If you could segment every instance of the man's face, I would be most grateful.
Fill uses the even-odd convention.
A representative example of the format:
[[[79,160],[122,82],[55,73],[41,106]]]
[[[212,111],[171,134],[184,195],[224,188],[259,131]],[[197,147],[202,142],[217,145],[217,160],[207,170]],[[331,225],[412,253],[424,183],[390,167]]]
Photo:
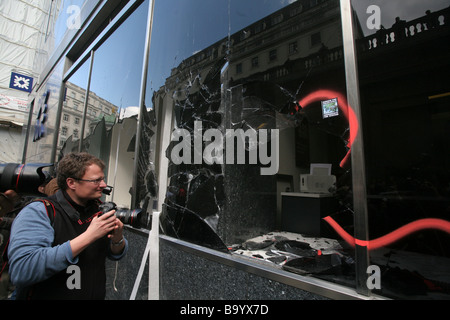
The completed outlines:
[[[107,185],[103,179],[105,178],[102,170],[97,164],[92,164],[86,168],[85,174],[81,179],[75,180],[73,191],[75,196],[79,202],[85,202],[89,200],[98,199],[102,196],[102,191]]]

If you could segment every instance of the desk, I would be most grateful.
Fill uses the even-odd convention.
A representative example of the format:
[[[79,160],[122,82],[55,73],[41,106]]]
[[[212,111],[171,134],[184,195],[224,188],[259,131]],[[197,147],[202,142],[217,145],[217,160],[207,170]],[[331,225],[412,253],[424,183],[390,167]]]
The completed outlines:
[[[321,224],[322,218],[336,212],[338,205],[336,198],[331,194],[303,193],[281,193],[282,201],[281,225],[283,231],[293,232],[315,237],[327,236],[321,231]]]

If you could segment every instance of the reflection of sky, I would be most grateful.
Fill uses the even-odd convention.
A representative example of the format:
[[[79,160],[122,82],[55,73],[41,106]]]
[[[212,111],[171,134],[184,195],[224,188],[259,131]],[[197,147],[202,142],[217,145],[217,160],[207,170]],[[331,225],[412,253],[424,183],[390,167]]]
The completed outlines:
[[[56,3],[60,2],[60,6],[57,18],[55,22],[54,34],[55,38],[55,47],[59,44],[63,38],[64,35],[67,30],[67,20],[73,16],[77,12],[72,10],[67,10],[72,6],[76,6],[81,9],[83,5],[86,0],[61,0],[59,1],[53,1],[52,7],[53,6],[52,10],[56,10]]]
[[[91,83],[90,89],[98,95],[119,107],[135,106],[139,106],[140,90],[140,83],[142,75],[143,55],[144,51],[148,9],[148,5],[141,5],[133,15],[132,19],[127,19],[122,26],[117,29],[109,39],[95,52]]]
[[[368,30],[366,26],[366,22],[370,15],[366,13],[368,7],[372,5],[376,5],[380,7],[381,11],[381,24],[388,30],[395,22],[395,18],[399,17],[403,20],[410,21],[423,16],[427,10],[436,11],[441,10],[450,6],[450,0],[370,0],[352,0],[352,5],[355,10],[356,11],[365,35],[371,34],[376,32],[376,30]]]
[[[290,0],[231,0],[227,1],[221,0],[156,0],[149,67],[149,81],[148,86],[153,90],[158,90],[164,83],[166,78],[170,76],[171,69],[176,67],[185,59],[226,37],[267,16],[294,1]]]
[[[131,18],[126,20],[95,52],[90,89],[91,92],[119,107],[138,106],[140,95],[140,85],[142,73],[143,55],[145,43],[146,26],[148,7],[148,0],[145,5],[141,5],[133,14]],[[82,88],[87,88],[87,80],[89,68],[89,60],[68,80]]]

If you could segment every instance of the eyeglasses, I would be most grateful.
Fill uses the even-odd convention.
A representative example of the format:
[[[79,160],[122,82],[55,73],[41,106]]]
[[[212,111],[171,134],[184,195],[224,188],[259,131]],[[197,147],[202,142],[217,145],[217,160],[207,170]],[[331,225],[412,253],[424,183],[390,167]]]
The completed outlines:
[[[99,178],[94,180],[85,179],[81,179],[73,178],[78,181],[89,182],[94,184],[98,186],[103,180],[104,182],[106,178],[104,177]]]

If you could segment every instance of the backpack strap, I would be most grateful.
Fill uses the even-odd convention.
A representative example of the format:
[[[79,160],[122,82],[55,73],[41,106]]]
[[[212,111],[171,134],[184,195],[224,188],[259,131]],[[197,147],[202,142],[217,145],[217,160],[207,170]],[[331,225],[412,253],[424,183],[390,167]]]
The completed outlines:
[[[54,221],[56,213],[55,207],[53,203],[50,200],[46,199],[36,199],[32,201],[34,202],[38,202],[36,201],[42,202],[45,206],[46,211],[49,218],[52,226],[53,226]]]

